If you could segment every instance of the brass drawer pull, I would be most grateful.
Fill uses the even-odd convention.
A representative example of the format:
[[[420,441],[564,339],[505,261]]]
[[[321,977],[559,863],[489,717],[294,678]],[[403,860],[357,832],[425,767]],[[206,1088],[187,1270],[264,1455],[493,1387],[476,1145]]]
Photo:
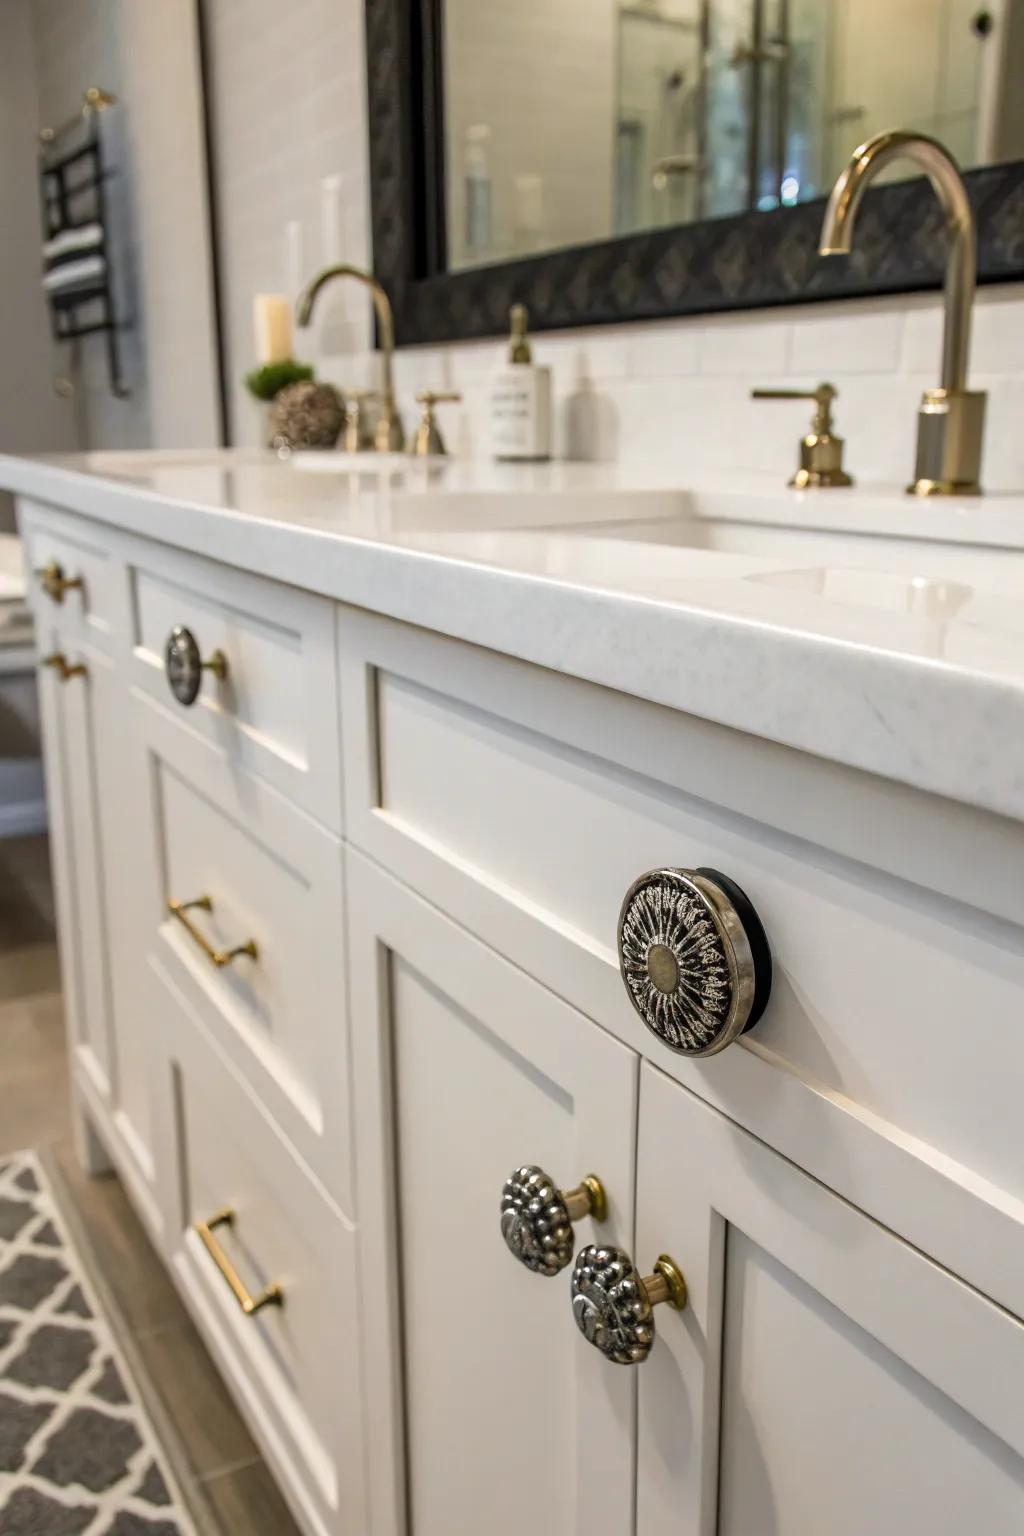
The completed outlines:
[[[82,590],[85,582],[81,576],[70,578],[65,576],[63,568],[57,560],[51,560],[46,566],[33,572],[38,577],[42,589],[53,602],[61,605],[65,593],[70,590]]]
[[[198,643],[192,631],[183,626],[176,626],[171,632],[166,643],[164,657],[165,674],[172,694],[179,704],[189,708],[195,703],[200,691],[203,671],[208,671],[221,683],[228,677],[228,663],[225,654],[217,648],[208,659],[203,659]]]
[[[628,1253],[618,1248],[587,1245],[577,1256],[570,1285],[573,1316],[582,1335],[615,1364],[639,1364],[647,1359],[655,1338],[654,1307],[666,1303],[680,1312],[687,1306],[687,1288],[684,1276],[672,1258],[663,1253],[656,1262],[651,1275],[644,1277],[635,1267]]]
[[[284,1305],[284,1293],[282,1287],[275,1283],[268,1286],[256,1297],[248,1290],[231,1260],[214,1234],[214,1229],[221,1226],[234,1226],[235,1214],[231,1208],[223,1208],[212,1215],[208,1220],[195,1222],[194,1229],[245,1315],[252,1316],[268,1305]]]
[[[224,968],[243,955],[255,961],[259,958],[256,940],[250,940],[229,950],[217,950],[189,918],[187,912],[197,909],[210,913],[214,912],[212,898],[205,895],[190,901],[182,902],[172,897],[167,898],[167,909],[182,925],[193,940],[214,966]]]
[[[589,1216],[600,1223],[607,1218],[607,1196],[600,1181],[593,1173],[584,1177],[576,1188],[562,1191],[545,1171],[534,1164],[515,1169],[505,1182],[501,1200],[501,1232],[511,1253],[532,1272],[553,1276],[573,1260],[573,1222]]]
[[[63,683],[72,678],[87,675],[87,669],[84,663],[69,663],[65,654],[61,652],[55,652],[41,659],[41,666],[55,670]]]

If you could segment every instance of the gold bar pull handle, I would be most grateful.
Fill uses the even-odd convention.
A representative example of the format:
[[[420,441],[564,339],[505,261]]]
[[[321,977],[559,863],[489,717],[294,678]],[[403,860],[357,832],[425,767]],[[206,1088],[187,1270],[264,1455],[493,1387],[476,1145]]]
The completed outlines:
[[[194,1223],[194,1229],[245,1315],[252,1316],[268,1305],[284,1305],[284,1292],[281,1286],[275,1283],[269,1285],[256,1296],[249,1291],[234,1265],[214,1233],[216,1228],[223,1226],[233,1227],[236,1213],[230,1208],[223,1208],[205,1220]]]
[[[258,948],[255,940],[251,939],[231,949],[216,949],[187,915],[189,911],[200,910],[213,913],[213,903],[210,897],[204,895],[184,903],[172,897],[167,898],[167,911],[180,922],[191,938],[211,963],[219,969],[227,966],[240,956],[246,956],[255,961],[258,957]]]
[[[87,675],[87,669],[84,663],[70,663],[63,652],[55,652],[41,659],[41,666],[55,670],[63,683],[75,677]]]

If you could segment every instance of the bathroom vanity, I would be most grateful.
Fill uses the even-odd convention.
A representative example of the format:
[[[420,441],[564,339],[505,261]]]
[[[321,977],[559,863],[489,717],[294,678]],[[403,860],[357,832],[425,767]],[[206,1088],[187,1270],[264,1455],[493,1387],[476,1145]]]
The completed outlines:
[[[519,1536],[851,1536],[908,1531],[1018,1536],[1024,1501],[1024,506],[1010,498],[925,505],[886,495],[660,486],[607,469],[304,474],[256,454],[1,461],[32,567],[54,858],[80,1151],[90,1168],[114,1165],[309,1536]]]

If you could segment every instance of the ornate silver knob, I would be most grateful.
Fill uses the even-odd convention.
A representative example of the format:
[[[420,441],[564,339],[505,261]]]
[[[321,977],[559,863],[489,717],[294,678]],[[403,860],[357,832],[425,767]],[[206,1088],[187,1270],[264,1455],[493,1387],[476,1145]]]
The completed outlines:
[[[675,1051],[692,1056],[714,1055],[758,1022],[769,999],[773,964],[767,939],[755,909],[739,887],[715,870],[666,868],[646,872],[629,888],[620,913],[618,935],[620,969],[630,1001],[648,1028]]]
[[[642,1278],[627,1253],[619,1248],[588,1245],[577,1256],[571,1280],[572,1313],[583,1336],[615,1364],[638,1364],[646,1360],[656,1335],[652,1308],[666,1302],[678,1311],[686,1308],[687,1288],[682,1272],[668,1255],[660,1255],[650,1276]]]
[[[531,1165],[514,1170],[505,1182],[501,1202],[501,1230],[507,1246],[514,1256],[533,1272],[553,1276],[571,1262],[573,1254],[573,1222],[589,1215],[596,1221],[605,1221],[607,1214],[607,1200],[603,1186],[595,1175],[587,1175],[574,1190],[562,1192],[541,1168]]]
[[[165,672],[170,689],[177,702],[187,707],[194,704],[200,690],[203,670],[209,670],[221,682],[227,677],[228,669],[227,659],[222,651],[216,649],[208,659],[203,659],[194,635],[187,627],[177,626],[171,632],[165,646]]]

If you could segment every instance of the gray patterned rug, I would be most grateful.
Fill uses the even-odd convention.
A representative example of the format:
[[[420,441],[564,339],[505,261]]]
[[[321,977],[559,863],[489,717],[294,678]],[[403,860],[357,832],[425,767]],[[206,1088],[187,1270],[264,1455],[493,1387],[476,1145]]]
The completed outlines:
[[[44,1172],[35,1153],[24,1152],[0,1158],[0,1536],[194,1536],[158,1451],[153,1431],[58,1213]]]

